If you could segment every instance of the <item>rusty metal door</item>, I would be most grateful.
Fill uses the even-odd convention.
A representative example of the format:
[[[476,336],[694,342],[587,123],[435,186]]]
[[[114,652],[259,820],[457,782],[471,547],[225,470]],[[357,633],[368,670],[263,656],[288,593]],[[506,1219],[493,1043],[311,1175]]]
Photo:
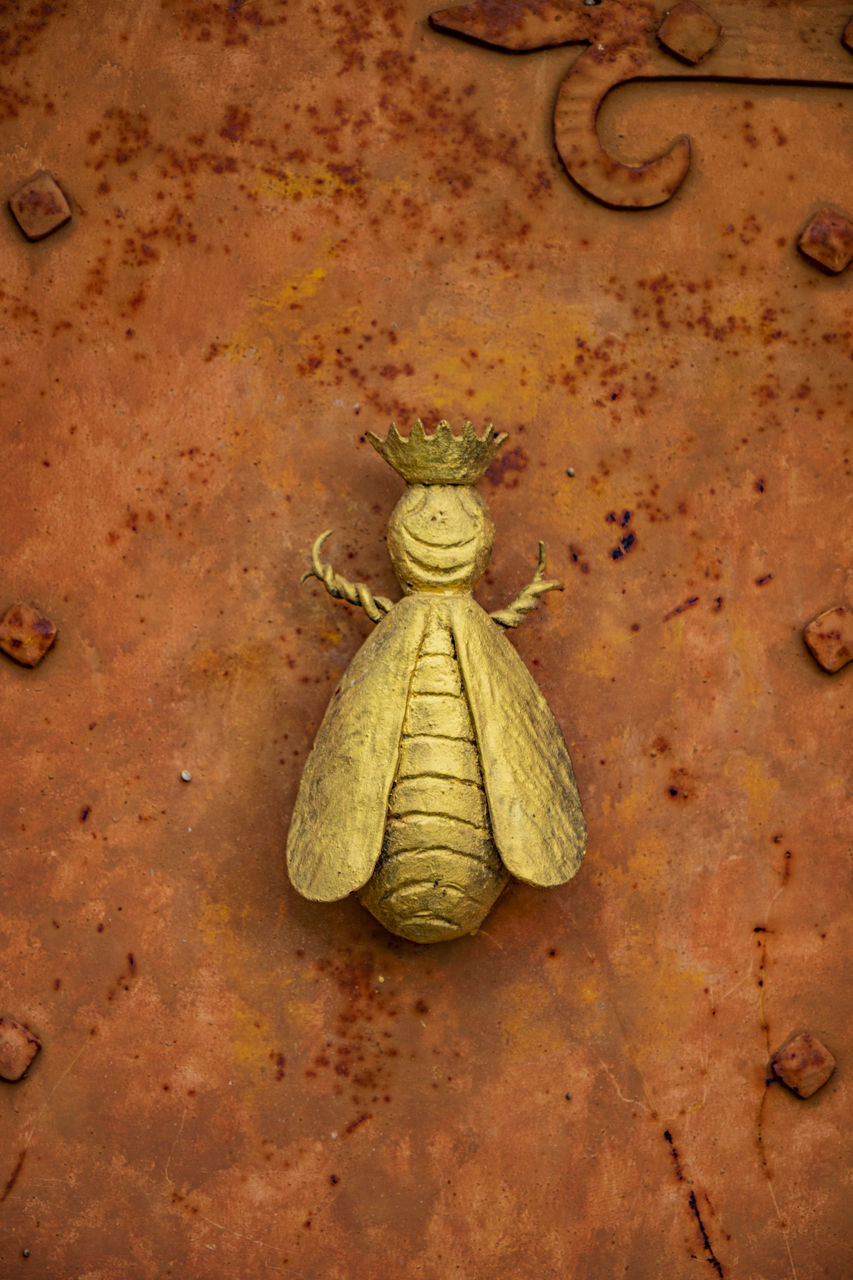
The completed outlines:
[[[277,1275],[316,1278],[559,1276],[835,1280],[851,1270],[845,1184],[851,1009],[845,926],[849,926],[850,474],[853,241],[853,7],[822,0],[682,3],[493,0],[436,14],[424,0],[140,0],[138,4],[0,3],[2,177],[3,612],[3,698],[0,1025],[1,1106],[0,1275],[50,1280]],[[545,892],[513,883],[477,935],[427,948],[393,938],[356,903],[310,905],[288,886],[282,852],[300,773],[330,693],[372,623],[299,579],[324,528],[346,575],[393,594],[383,532],[401,484],[363,439],[416,419],[491,422],[512,437],[484,481],[499,536],[481,602],[496,610],[529,578],[540,537],[565,584],[514,639],[565,730],[591,832],[586,863],[570,885]]]

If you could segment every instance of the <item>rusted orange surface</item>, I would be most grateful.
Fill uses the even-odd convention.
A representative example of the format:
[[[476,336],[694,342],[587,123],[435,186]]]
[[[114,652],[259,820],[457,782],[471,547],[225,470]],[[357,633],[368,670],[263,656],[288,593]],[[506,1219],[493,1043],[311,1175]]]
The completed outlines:
[[[849,558],[852,270],[828,276],[797,251],[799,232],[823,208],[851,215],[850,89],[702,83],[630,84],[607,101],[597,128],[608,154],[654,157],[682,130],[692,137],[691,168],[672,200],[632,213],[597,204],[569,181],[553,145],[554,97],[579,48],[510,55],[430,28],[428,3],[141,0],[135,5],[0,5],[3,200],[45,169],[71,203],[71,222],[30,243],[7,211],[2,221],[3,601],[30,601],[59,628],[56,643],[32,671],[0,654],[3,703],[0,1011],[43,1044],[25,1079],[1,1084],[0,1275],[142,1280],[164,1277],[588,1277],[833,1280],[851,1271],[846,1189],[851,1003],[847,947],[851,667],[825,673],[802,642],[806,622],[853,597]],[[382,536],[401,483],[360,437],[416,418],[491,421],[512,436],[484,483],[499,533],[483,605],[500,608],[530,576],[540,536],[566,585],[516,635],[572,749],[591,836],[582,873],[561,890],[509,889],[478,936],[426,949],[390,938],[355,902],[321,908],[298,899],[284,878],[284,838],[298,777],[331,690],[372,624],[300,577],[317,533],[334,526],[338,570],[392,595]],[[838,1064],[827,1084],[806,1101],[771,1079],[770,1056],[797,1030],[816,1037]]]

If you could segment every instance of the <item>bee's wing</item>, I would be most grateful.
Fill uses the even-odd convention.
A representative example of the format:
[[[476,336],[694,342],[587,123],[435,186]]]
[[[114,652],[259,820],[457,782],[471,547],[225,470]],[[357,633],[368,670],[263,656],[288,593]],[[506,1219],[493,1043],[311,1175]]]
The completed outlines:
[[[399,602],[377,626],[354,657],[332,697],[304,770],[288,834],[287,861],[291,882],[304,897],[317,901],[335,901],[366,884],[381,851],[389,792],[394,778],[412,671],[424,632],[426,611],[422,603],[409,598]]]
[[[578,871],[586,846],[586,827],[571,761],[560,729],[539,689],[513,647],[480,606],[469,597],[454,602],[451,611],[453,633],[480,754],[495,843],[508,870],[520,880],[540,886],[563,884]]]

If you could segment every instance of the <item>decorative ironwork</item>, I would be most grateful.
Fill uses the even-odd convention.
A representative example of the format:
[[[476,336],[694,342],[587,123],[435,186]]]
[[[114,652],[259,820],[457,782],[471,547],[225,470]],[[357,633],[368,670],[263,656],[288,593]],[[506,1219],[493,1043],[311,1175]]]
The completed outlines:
[[[639,80],[676,80],[735,81],[853,87],[853,72],[850,1],[822,0],[780,5],[772,0],[716,0],[708,9],[686,1],[667,11],[643,0],[602,0],[597,5],[578,0],[480,0],[476,3],[438,10],[429,17],[434,28],[518,53],[576,43],[587,45],[566,73],[556,100],[554,121],[555,145],[569,176],[583,191],[614,208],[647,209],[667,202],[678,189],[689,171],[691,146],[687,136],[678,137],[660,156],[629,164],[607,153],[597,134],[597,118],[605,97],[620,85]]]

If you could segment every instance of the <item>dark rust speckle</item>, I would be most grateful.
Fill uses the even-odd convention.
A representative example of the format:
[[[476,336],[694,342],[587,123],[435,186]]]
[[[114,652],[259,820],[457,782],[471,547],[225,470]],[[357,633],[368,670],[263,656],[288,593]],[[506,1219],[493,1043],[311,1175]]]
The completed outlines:
[[[530,463],[527,455],[521,446],[516,447],[501,454],[489,467],[484,476],[494,487],[503,486],[509,488],[516,488],[519,483],[519,475],[525,471]]]

